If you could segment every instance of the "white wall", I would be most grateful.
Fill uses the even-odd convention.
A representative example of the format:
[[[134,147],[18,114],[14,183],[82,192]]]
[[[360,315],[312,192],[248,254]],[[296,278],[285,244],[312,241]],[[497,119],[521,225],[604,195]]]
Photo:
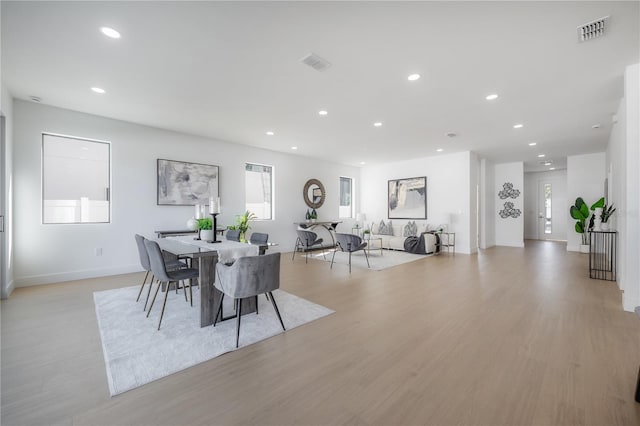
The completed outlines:
[[[388,180],[420,176],[427,176],[427,223],[435,225],[449,223],[449,229],[456,232],[456,252],[471,253],[470,232],[471,211],[470,206],[471,197],[470,192],[470,170],[471,152],[465,152],[453,154],[419,158],[406,161],[367,166],[362,169],[361,184],[362,190],[361,194],[362,206],[360,211],[366,214],[368,222],[378,222],[382,219],[387,220],[387,214]],[[396,220],[398,224],[403,224],[407,221]]]
[[[4,299],[10,295],[14,287],[13,237],[13,232],[12,223],[13,219],[12,208],[13,164],[13,98],[2,82],[0,93],[0,113],[5,116],[5,149],[4,164],[1,165],[2,173],[2,178],[0,196],[3,198],[1,203],[3,210],[0,214],[5,215],[5,232],[0,234],[0,238],[2,238],[2,251],[0,262],[3,262],[6,273],[4,277],[0,277],[0,297]]]
[[[499,246],[524,247],[524,208],[523,204],[524,180],[524,167],[522,162],[514,162],[512,163],[506,163],[496,164],[494,168],[494,189],[493,196],[495,207],[493,214],[495,219],[495,244]],[[500,199],[498,194],[503,188],[503,184],[508,182],[513,184],[513,189],[520,190],[520,195],[516,198]],[[516,218],[510,217],[506,218],[502,218],[498,212],[504,209],[504,204],[511,201],[514,205],[514,209],[519,209],[522,213]]]
[[[480,166],[478,157],[476,153],[470,151],[469,180],[469,200],[470,212],[469,217],[470,253],[476,253],[479,245],[479,225],[478,194],[480,182]]]
[[[534,172],[525,173],[524,178],[524,233],[525,239],[542,239],[549,238],[559,240],[566,240],[567,230],[567,221],[570,217],[568,213],[569,211],[569,204],[566,195],[566,183],[567,177],[566,170],[555,170],[557,171]],[[543,211],[543,205],[538,210],[538,201],[540,197],[539,186],[541,182],[552,183],[552,235],[539,235],[539,228],[541,220],[538,217],[538,213]]]
[[[495,165],[490,161],[486,159],[481,159],[480,164],[480,248],[484,249],[495,246],[495,202],[494,198],[495,176]]]
[[[572,156],[567,156],[567,199],[569,206],[574,204],[577,197],[582,197],[584,201],[589,207],[599,199],[604,196],[604,186],[606,175],[606,157],[605,152]],[[567,251],[579,251],[581,243],[581,235],[575,232],[575,221],[569,215],[567,226]]]
[[[188,135],[22,101],[14,101],[14,115],[15,233],[15,281],[21,286],[121,273],[140,270],[133,236],[136,232],[153,238],[155,229],[185,229],[186,221],[195,214],[192,206],[156,206],[157,177],[156,158],[162,158],[220,165],[220,194],[222,205],[221,223],[226,225],[235,223],[235,215],[244,212],[244,162],[270,165],[274,167],[275,221],[252,222],[252,230],[270,233],[270,241],[281,244],[276,250],[291,251],[296,239],[294,222],[303,220],[306,209],[302,196],[302,188],[309,178],[318,178],[327,190],[325,205],[318,210],[319,219],[337,219],[339,206],[339,176],[352,176],[359,182],[360,169],[294,155],[286,154]],[[112,223],[106,224],[42,225],[40,216],[41,202],[41,131],[111,141],[112,147]],[[103,248],[103,256],[94,256],[94,248]],[[351,223],[342,223],[341,228],[351,230]]]

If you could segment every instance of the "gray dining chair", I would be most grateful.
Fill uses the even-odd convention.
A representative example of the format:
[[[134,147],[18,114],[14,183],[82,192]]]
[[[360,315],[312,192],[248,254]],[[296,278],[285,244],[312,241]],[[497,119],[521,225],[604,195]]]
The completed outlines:
[[[168,272],[162,252],[159,246],[156,242],[145,239],[144,243],[148,253],[151,270],[158,281],[158,285],[147,314],[147,318],[151,311],[160,288],[165,284],[165,295],[158,326],[159,331],[166,305],[171,283],[175,283],[177,290],[178,282],[183,281],[183,289],[185,300],[187,300],[186,287],[187,280],[189,280],[189,291],[191,306],[193,306],[193,299],[191,281],[199,276],[199,270],[192,268],[179,269]]]
[[[140,264],[146,272],[136,300],[137,303],[139,301],[147,279],[151,272],[151,276],[151,279],[149,283],[149,287],[143,310],[146,311],[152,285],[154,280],[154,276],[151,270],[148,253],[144,243],[145,239],[146,238],[136,233],[135,238],[139,256]],[[182,268],[188,266],[178,260],[166,260],[165,263],[167,270],[173,270]]]
[[[250,243],[255,244],[267,244],[268,242],[269,235],[265,233],[255,232],[251,234],[250,239]]]
[[[242,313],[242,299],[252,298],[262,294],[268,295],[277,316],[283,329],[286,330],[274,297],[272,291],[278,289],[280,284],[280,252],[265,255],[240,257],[231,265],[218,264],[216,268],[218,277],[214,284],[217,289],[223,293],[219,301],[214,322],[214,328],[221,313],[224,295],[234,298],[237,321],[236,330],[236,349],[239,345],[240,326]]]
[[[322,238],[317,238],[317,234],[311,231],[297,229],[297,238],[293,253],[292,260],[294,260],[296,252],[300,248],[305,248],[305,263],[308,263],[308,254],[311,248],[318,245],[322,244],[323,240]],[[325,254],[323,249],[322,254],[326,261]]]
[[[333,254],[331,264],[331,268],[332,268],[334,261],[336,251],[347,252],[349,256],[349,271],[351,274],[351,259],[352,253],[361,250],[364,252],[368,267],[370,268],[367,252],[365,249],[367,245],[367,242],[362,240],[362,238],[356,235],[350,234],[336,233],[336,248]]]
[[[227,230],[226,233],[226,238],[227,240],[236,241],[240,242],[240,230]]]

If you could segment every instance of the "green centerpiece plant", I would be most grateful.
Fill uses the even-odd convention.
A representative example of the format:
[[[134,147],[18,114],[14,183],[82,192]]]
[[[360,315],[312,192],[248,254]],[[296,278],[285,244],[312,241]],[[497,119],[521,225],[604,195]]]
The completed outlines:
[[[253,213],[247,210],[244,214],[236,216],[236,225],[232,225],[227,227],[227,229],[234,230],[240,230],[240,240],[243,241],[246,239],[244,237],[246,232],[250,229],[249,222],[253,220],[257,219],[257,216]]]
[[[589,243],[589,237],[588,232],[593,229],[596,215],[591,213],[597,209],[602,208],[605,206],[604,196],[597,201],[589,208],[582,198],[578,197],[576,200],[574,205],[570,206],[570,214],[572,218],[576,220],[574,228],[577,233],[581,235],[582,247],[583,252]]]

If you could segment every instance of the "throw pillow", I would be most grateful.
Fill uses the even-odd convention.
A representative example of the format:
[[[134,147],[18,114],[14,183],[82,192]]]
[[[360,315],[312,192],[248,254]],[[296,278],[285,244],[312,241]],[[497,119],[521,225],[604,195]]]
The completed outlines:
[[[409,221],[405,226],[404,228],[403,235],[405,237],[416,236],[417,234],[417,225],[414,220],[413,222]]]
[[[387,224],[385,224],[383,219],[381,221],[378,228],[378,234],[381,235],[393,235],[392,223],[391,219]]]

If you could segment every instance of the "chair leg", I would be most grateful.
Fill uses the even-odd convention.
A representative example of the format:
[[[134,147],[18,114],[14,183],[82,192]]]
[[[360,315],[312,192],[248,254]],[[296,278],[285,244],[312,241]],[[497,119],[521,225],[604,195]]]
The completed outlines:
[[[193,307],[193,302],[192,285],[192,279],[189,279],[189,294],[191,307]]]
[[[167,288],[165,292],[165,296],[162,309],[161,314],[158,325],[158,330],[160,330],[160,328],[167,301],[169,291],[169,287],[168,287]],[[177,288],[178,281],[175,282]],[[171,284],[169,283],[168,283],[168,286]]]
[[[272,304],[280,322],[282,327],[285,332],[286,330],[286,329],[284,325],[280,314],[276,303],[274,298],[272,292],[269,292],[270,297]]]
[[[159,291],[162,285],[162,282],[158,281],[158,286],[155,293],[150,306],[147,312],[147,316],[148,318],[151,311],[156,298]],[[167,287],[167,291],[168,293],[168,289]]]
[[[299,236],[296,240],[292,257],[292,261],[294,260],[295,256],[296,253],[299,246],[298,244],[300,240],[299,238]]]
[[[237,321],[237,328],[236,335],[237,333],[236,340],[236,348],[240,347],[239,346],[239,341],[240,327],[242,312],[242,299],[236,299],[236,303]]]
[[[188,302],[188,300],[186,290],[186,280],[183,280],[182,282],[182,286],[185,299],[186,302]]]
[[[145,311],[147,310],[147,306],[152,288],[155,277],[152,273],[152,276],[150,284],[144,306],[143,311]]]
[[[352,253],[353,252],[349,251],[349,273],[351,273],[351,259]]]
[[[338,249],[334,249],[330,268],[331,270],[334,262],[335,254],[337,250]]]
[[[259,313],[258,306],[258,295],[255,296],[256,311],[256,315],[260,314]]]
[[[148,276],[149,275],[149,271],[146,271],[145,277],[144,278],[136,300],[137,303],[139,301]]]
[[[365,254],[365,256],[367,263],[369,269],[370,267],[369,261],[368,259],[368,255],[366,250],[363,250]]]
[[[214,322],[213,326],[215,327],[216,324],[219,316],[222,319],[221,313],[224,296],[224,293],[222,293],[219,301],[218,306],[214,320]]]
[[[308,263],[309,250],[309,246],[307,244],[305,247],[305,263]]]

